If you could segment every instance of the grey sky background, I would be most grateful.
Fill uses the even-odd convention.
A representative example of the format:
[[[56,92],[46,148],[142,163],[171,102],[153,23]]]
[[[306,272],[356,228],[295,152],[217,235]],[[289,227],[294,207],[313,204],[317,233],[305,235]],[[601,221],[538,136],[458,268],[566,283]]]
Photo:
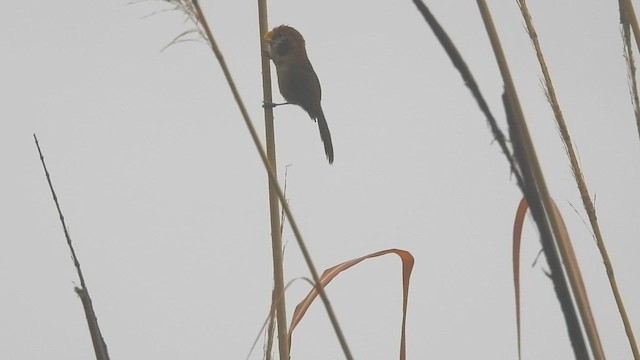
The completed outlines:
[[[90,1],[0,2],[0,65],[0,163],[4,169],[0,189],[0,359],[84,359],[94,357],[81,304],[72,288],[78,282],[31,135],[38,135],[113,359],[244,359],[267,314],[272,284],[266,175],[214,56],[203,42],[186,42],[159,51],[189,26],[179,12],[151,13],[168,8],[162,2]],[[278,167],[281,180],[289,163],[287,196],[318,267],[324,269],[351,258],[387,248],[410,250],[416,260],[410,291],[407,340],[410,359],[517,358],[511,260],[512,223],[520,194],[474,100],[411,1],[310,2],[275,0],[269,3],[270,26],[286,23],[297,28],[306,37],[308,53],[323,86],[323,106],[335,144],[335,165],[327,165],[316,126],[299,107],[276,108]],[[625,303],[636,333],[640,333],[639,241],[640,144],[629,96],[616,2],[586,0],[529,4],[567,122],[578,150]],[[491,2],[492,10],[547,180],[572,236],[606,353],[611,360],[632,358],[594,240],[582,220],[586,218],[540,82],[540,72],[515,1]],[[401,317],[400,260],[390,256],[363,263],[330,284],[328,292],[356,359],[397,359]],[[263,134],[259,39],[256,1],[202,1],[204,9],[258,131]],[[523,354],[524,359],[567,359],[573,356],[559,308],[542,260],[530,267],[541,245],[529,221],[522,244]],[[495,115],[504,125],[499,74],[475,2],[432,1],[429,5],[468,62]],[[312,307],[294,335],[291,359],[338,359],[343,357],[320,302]],[[286,279],[309,276],[287,224],[284,235]],[[300,280],[287,291],[288,316],[310,288]],[[262,359],[260,345],[250,359]]]

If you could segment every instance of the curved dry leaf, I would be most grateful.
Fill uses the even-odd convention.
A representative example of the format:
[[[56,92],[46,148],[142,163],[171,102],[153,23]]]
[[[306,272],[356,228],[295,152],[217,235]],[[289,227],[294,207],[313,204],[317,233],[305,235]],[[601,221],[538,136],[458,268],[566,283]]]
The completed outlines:
[[[523,197],[520,202],[515,217],[513,229],[512,256],[514,282],[515,298],[517,334],[518,358],[521,359],[521,328],[520,305],[520,274],[519,270],[520,266],[520,260],[521,238],[525,216],[528,209],[528,204],[525,197]]]
[[[517,330],[518,352],[519,358],[521,358],[521,328],[520,305],[520,284],[519,271],[520,257],[521,237],[524,219],[529,205],[524,197],[520,202],[514,223],[513,240],[513,268],[515,295]],[[565,268],[571,268],[576,275],[577,283],[573,291],[580,292],[581,298],[584,299],[582,306],[587,307],[587,313],[590,315],[591,311],[582,277],[564,221],[554,201],[552,201],[553,208],[551,210],[550,216],[555,218],[560,227],[560,237],[558,240],[558,246],[564,246],[566,249],[567,257],[564,261]],[[583,321],[590,321],[595,332],[595,340],[599,341],[597,330],[592,318],[587,319],[583,318]]]
[[[401,335],[400,360],[406,360],[406,338],[405,333],[408,296],[408,291],[411,273],[414,263],[414,257],[407,251],[399,249],[387,249],[343,262],[324,271],[320,278],[320,283],[317,285],[323,288],[327,286],[329,282],[343,271],[348,269],[364,260],[392,253],[397,255],[401,258],[402,262],[403,296],[403,311]],[[302,319],[310,306],[318,295],[318,291],[315,286],[309,293],[296,307],[293,315],[289,332],[289,346],[291,346],[291,338],[293,331]]]

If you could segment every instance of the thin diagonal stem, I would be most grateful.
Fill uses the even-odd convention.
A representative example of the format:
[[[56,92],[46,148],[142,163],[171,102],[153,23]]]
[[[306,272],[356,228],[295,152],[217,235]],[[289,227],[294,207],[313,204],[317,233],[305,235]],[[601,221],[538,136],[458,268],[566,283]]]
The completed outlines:
[[[67,244],[70,250],[73,262],[80,281],[81,287],[75,289],[77,294],[80,298],[84,309],[86,318],[91,336],[95,354],[97,360],[109,360],[108,350],[100,329],[89,292],[87,288],[80,264],[75,252],[65,219],[63,214],[55,191],[36,135],[33,134],[35,142],[45,174],[63,229]]]

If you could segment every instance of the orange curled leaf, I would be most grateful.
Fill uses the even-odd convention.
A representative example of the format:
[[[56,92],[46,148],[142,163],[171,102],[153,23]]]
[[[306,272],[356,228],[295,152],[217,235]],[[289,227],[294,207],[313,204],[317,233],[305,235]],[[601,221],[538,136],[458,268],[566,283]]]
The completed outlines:
[[[400,360],[406,360],[406,345],[405,334],[409,284],[411,273],[414,263],[414,259],[411,253],[404,250],[396,249],[387,249],[343,262],[324,271],[320,278],[319,286],[323,288],[327,286],[329,282],[343,271],[348,269],[366,259],[373,258],[392,253],[396,254],[401,258],[402,262],[403,296],[403,311],[401,337],[400,352]],[[318,295],[317,287],[313,287],[309,293],[296,307],[293,315],[289,332],[289,346],[291,346],[291,339],[292,333],[295,328],[302,319],[307,310]]]
[[[520,259],[521,239],[523,224],[528,208],[528,204],[525,197],[523,197],[520,202],[517,210],[515,220],[514,220],[512,253],[513,271],[514,280],[515,300],[516,313],[517,331],[518,357],[520,360],[521,356],[521,328],[520,305]]]

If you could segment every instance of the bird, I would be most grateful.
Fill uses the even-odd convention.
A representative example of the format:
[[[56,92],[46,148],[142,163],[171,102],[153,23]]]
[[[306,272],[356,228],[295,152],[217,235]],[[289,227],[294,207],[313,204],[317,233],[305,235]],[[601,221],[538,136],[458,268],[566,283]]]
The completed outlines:
[[[324,145],[325,154],[330,165],[334,162],[334,151],[330,131],[321,106],[321,88],[319,80],[307,55],[305,41],[301,33],[292,27],[285,25],[280,25],[265,34],[264,39],[268,44],[266,55],[275,63],[279,89],[287,104],[293,104],[302,107],[318,125],[321,139]],[[265,106],[275,106],[283,104],[265,103]]]

